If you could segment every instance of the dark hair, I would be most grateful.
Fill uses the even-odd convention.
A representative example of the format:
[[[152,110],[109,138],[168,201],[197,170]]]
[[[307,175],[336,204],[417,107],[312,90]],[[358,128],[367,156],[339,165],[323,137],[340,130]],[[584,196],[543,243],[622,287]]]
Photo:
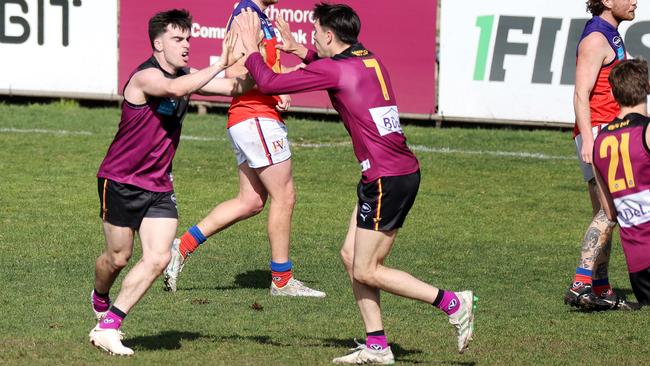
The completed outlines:
[[[343,4],[330,4],[322,2],[315,5],[314,12],[314,19],[319,21],[320,25],[334,32],[334,33],[341,42],[351,45],[358,42],[357,38],[360,32],[361,24],[360,18],[357,14],[350,6]]]
[[[184,9],[173,9],[166,11],[157,13],[149,20],[148,29],[149,36],[152,49],[154,49],[154,40],[166,31],[167,26],[171,24],[173,28],[177,28],[183,31],[191,29],[192,17],[188,11]]]
[[[650,92],[650,84],[648,72],[648,65],[646,60],[642,59],[624,60],[618,64],[612,69],[608,78],[615,100],[623,107],[633,107],[646,101],[647,96]]]
[[[591,13],[594,16],[600,16],[605,9],[605,7],[603,3],[602,0],[587,0],[586,3],[587,11]]]

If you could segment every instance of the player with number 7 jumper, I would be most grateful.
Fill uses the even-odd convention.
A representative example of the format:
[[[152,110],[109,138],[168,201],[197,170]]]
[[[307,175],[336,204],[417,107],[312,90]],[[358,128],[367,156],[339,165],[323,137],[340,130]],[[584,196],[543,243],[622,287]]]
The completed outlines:
[[[432,304],[446,313],[457,331],[458,351],[464,353],[472,336],[474,304],[476,300],[472,291],[453,292],[441,290],[419,280],[405,272],[387,267],[383,263],[393,244],[397,234],[414,202],[420,183],[419,163],[407,144],[399,120],[398,109],[388,73],[378,57],[357,41],[360,30],[360,19],[354,10],[347,5],[319,3],[314,8],[314,41],[316,52],[309,50],[294,40],[287,24],[281,20],[278,25],[284,44],[281,49],[297,56],[307,65],[303,68],[286,74],[275,74],[265,63],[258,50],[259,18],[249,11],[244,11],[236,19],[240,27],[240,36],[246,50],[246,66],[261,92],[268,94],[287,94],[323,90],[328,91],[332,104],[340,115],[353,143],[353,149],[361,168],[362,176],[357,189],[358,201],[354,208],[347,235],[341,250],[342,261],[351,280],[353,291],[363,319],[367,336],[365,344],[359,344],[350,354],[334,359],[333,363],[348,364],[371,363],[394,364],[394,358],[385,336],[380,307],[380,290]]]

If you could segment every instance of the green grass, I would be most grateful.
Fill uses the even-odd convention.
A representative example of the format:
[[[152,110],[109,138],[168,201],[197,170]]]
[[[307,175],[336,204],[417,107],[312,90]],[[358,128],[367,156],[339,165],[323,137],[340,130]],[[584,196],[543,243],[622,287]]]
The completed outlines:
[[[329,294],[325,300],[273,298],[269,297],[268,246],[265,230],[266,213],[237,224],[207,241],[186,266],[175,294],[164,293],[158,280],[125,321],[126,345],[135,348],[135,357],[114,359],[89,345],[86,335],[94,324],[88,301],[93,279],[94,260],[104,246],[98,211],[95,173],[118,126],[119,109],[85,109],[72,102],[47,105],[0,105],[0,310],[0,364],[118,364],[325,365],[352,345],[352,337],[364,338],[363,326],[338,254],[355,200],[355,188],[360,174],[342,124],[293,119],[287,120],[294,147],[294,169],[298,198],[294,216],[292,254],[297,277]],[[647,364],[650,347],[646,336],[650,323],[647,310],[632,312],[583,313],[570,310],[560,300],[577,262],[581,238],[589,221],[590,207],[569,132],[495,129],[440,129],[406,126],[405,131],[422,165],[422,183],[418,197],[386,263],[448,290],[472,288],[480,296],[474,341],[466,355],[456,354],[453,332],[442,313],[428,305],[386,294],[382,298],[385,327],[399,364],[525,365],[530,364]],[[183,135],[213,139],[209,141],[183,140],[174,163],[175,187],[179,201],[181,231],[200,220],[215,204],[233,196],[237,189],[236,165],[225,132],[225,117],[220,115],[187,116]],[[614,285],[632,297],[623,255],[616,236],[610,274]],[[543,159],[489,154],[496,151],[537,153],[569,159]],[[309,144],[329,143],[333,146],[308,147]],[[444,148],[466,151],[442,154]],[[122,275],[111,293],[116,296]],[[140,253],[137,243],[133,262]],[[264,309],[253,310],[254,302]]]

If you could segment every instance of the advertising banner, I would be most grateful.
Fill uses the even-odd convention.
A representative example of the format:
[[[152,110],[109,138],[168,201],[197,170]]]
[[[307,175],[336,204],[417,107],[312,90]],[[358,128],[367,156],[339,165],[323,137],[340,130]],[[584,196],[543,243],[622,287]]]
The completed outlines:
[[[64,96],[108,99],[117,98],[117,0],[90,1],[86,0],[0,0],[0,90],[0,94],[47,96]]]
[[[435,113],[435,49],[437,1],[404,0],[400,2],[384,1],[341,0],[357,10],[362,22],[362,28],[359,40],[380,58],[387,68],[396,94],[400,112],[428,117]],[[120,5],[120,50],[119,81],[120,91],[132,71],[152,54],[147,33],[147,20],[157,12],[175,8],[186,8],[194,16],[191,32],[190,66],[199,69],[217,61],[221,51],[221,44],[226,32],[226,25],[236,1],[192,0],[183,1],[165,0],[146,2],[121,0]],[[282,16],[289,24],[297,40],[312,49],[312,10],[316,1],[292,0],[280,0],[277,4],[269,7],[267,13],[272,22]],[[320,110],[332,109],[325,91],[293,95],[292,106]],[[296,65],[300,60],[290,55],[282,55],[281,61],[284,66]],[[210,98],[195,96],[194,100],[208,100],[229,102],[230,98]]]
[[[592,16],[585,10],[585,1],[548,0],[544,1],[496,0],[491,1],[471,0],[463,2],[462,16],[459,16],[457,1],[444,0],[441,5],[440,65],[439,86],[439,114],[443,117],[449,117],[546,122],[574,123],[573,98],[577,44],[585,24]],[[650,7],[640,1],[634,22],[622,22],[619,30],[624,40],[629,57],[643,57],[648,59],[650,55],[650,45],[645,36],[650,33]]]

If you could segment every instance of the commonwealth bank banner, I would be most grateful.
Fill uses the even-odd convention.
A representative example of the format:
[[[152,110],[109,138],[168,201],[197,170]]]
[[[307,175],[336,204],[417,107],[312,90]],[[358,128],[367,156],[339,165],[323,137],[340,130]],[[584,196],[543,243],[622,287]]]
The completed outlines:
[[[496,0],[464,0],[461,14],[455,1],[446,0],[441,3],[439,99],[439,114],[443,117],[452,117],[540,122],[560,122],[569,125],[574,123],[573,100],[577,43],[586,22],[592,16],[585,10],[585,1],[548,0],[542,1]],[[639,57],[650,58],[650,5],[639,1],[635,21],[622,23],[619,30],[624,40],[629,57]]]
[[[72,97],[106,99],[117,98],[117,0],[0,0],[0,71],[0,94],[42,96],[67,96]]]
[[[363,22],[359,40],[380,58],[387,68],[396,94],[400,112],[426,117],[432,116],[435,112],[435,75],[436,19],[437,1],[403,0],[399,2],[391,1],[339,0],[355,8]],[[221,51],[221,44],[226,32],[226,25],[236,1],[232,0],[168,0],[148,1],[120,0],[119,87],[123,86],[131,72],[151,54],[147,31],[147,21],[154,13],[172,8],[186,8],[194,16],[191,32],[190,66],[199,69],[217,61]],[[280,0],[277,4],[269,7],[266,13],[272,21],[282,16],[290,25],[296,39],[312,49],[313,14],[312,9],[317,0]],[[325,91],[293,95],[292,106],[324,111],[332,109]],[[282,55],[282,64],[287,66],[296,65],[300,61],[291,55]],[[230,98],[209,98],[195,95],[195,99],[228,102]]]

